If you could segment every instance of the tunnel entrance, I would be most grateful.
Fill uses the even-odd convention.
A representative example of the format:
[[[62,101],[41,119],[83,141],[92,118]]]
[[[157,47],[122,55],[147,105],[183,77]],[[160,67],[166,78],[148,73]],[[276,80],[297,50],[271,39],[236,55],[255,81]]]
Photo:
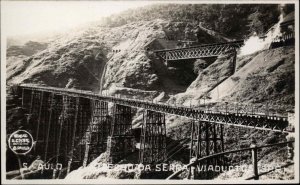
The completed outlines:
[[[198,76],[201,72],[203,70],[213,63],[215,60],[216,62],[217,57],[209,57],[211,58],[197,59],[192,59],[173,61],[168,61],[167,66],[168,73],[172,79],[178,83],[180,85],[185,87],[185,90],[190,86],[193,81],[195,81]]]
[[[186,91],[186,90],[196,79],[202,71],[216,61],[218,57],[208,57],[201,59],[190,59],[182,60],[164,61],[156,56],[150,54],[148,56],[151,61],[151,64],[154,70],[154,73],[158,76],[160,84],[160,90],[173,94],[181,93]]]

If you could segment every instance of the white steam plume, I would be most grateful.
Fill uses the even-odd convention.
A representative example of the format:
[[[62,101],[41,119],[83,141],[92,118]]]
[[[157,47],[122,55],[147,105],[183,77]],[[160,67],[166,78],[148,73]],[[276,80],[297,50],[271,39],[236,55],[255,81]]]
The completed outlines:
[[[240,55],[242,56],[251,54],[261,50],[267,49],[269,48],[272,41],[280,36],[281,36],[280,28],[280,24],[283,20],[283,13],[282,15],[281,13],[279,22],[271,28],[269,32],[267,33],[265,38],[264,39],[260,39],[257,35],[252,36],[245,41],[245,45],[240,49]]]

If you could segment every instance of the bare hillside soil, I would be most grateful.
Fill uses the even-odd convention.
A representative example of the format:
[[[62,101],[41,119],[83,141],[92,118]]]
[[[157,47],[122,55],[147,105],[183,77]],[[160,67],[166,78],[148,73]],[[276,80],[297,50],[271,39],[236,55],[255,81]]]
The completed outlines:
[[[206,102],[217,102],[226,101],[230,103],[239,102],[243,104],[266,104],[267,102],[277,108],[293,111],[295,102],[294,97],[295,89],[295,55],[293,46],[289,46],[279,48],[261,51],[251,55],[238,57],[237,62],[237,71],[232,76],[228,76],[226,72],[228,69],[226,62],[223,61],[219,64],[216,62],[205,69],[203,71],[185,92],[174,97],[179,104],[183,104],[187,106],[191,104],[194,105],[198,105],[202,96],[207,95]],[[219,84],[212,89],[208,88],[214,85],[213,84]]]

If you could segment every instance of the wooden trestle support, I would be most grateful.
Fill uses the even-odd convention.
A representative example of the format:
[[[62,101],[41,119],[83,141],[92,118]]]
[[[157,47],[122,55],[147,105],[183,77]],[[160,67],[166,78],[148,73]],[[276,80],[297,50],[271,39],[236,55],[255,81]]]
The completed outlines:
[[[223,124],[216,124],[205,122],[197,121],[193,121],[192,124],[191,140],[190,151],[190,158],[191,162],[196,160],[202,157],[217,153],[224,151]],[[212,177],[216,174],[212,171],[198,171],[198,169],[208,169],[209,166],[226,165],[226,162],[224,156],[220,156],[222,157],[211,159],[213,160],[207,160],[203,163],[199,164],[199,168],[195,167],[191,167],[189,171],[189,177],[187,178],[193,179],[197,178],[198,179],[208,179]]]
[[[88,143],[91,146],[88,154],[90,154],[88,162],[95,158],[95,155],[99,155],[103,151],[103,139],[107,128],[103,130],[101,128],[97,131],[93,125],[91,134],[86,134],[91,130],[87,129],[89,125],[100,124],[107,124],[106,120],[107,112],[107,103],[101,102],[101,105],[106,104],[102,108],[106,110],[99,113],[98,107],[95,102],[87,98],[67,96],[49,92],[29,90],[22,89],[22,106],[28,114],[26,129],[33,135],[35,141],[34,150],[34,155],[41,156],[41,158],[45,163],[56,164],[53,166],[61,165],[67,173],[74,169],[80,167],[83,163],[86,152],[86,147],[88,141],[85,139],[87,135],[91,135],[91,136],[96,143]],[[61,171],[58,171],[55,167],[53,174],[53,178],[59,177]],[[100,114],[105,115],[105,119],[99,118]],[[100,141],[102,145],[97,145]]]
[[[113,108],[113,119],[112,123],[111,134],[107,139],[107,153],[109,157],[107,162],[113,164],[118,162],[125,157],[131,154],[135,150],[134,141],[134,136],[132,130],[132,118],[133,116],[131,107],[115,104]]]
[[[140,163],[149,164],[155,164],[161,162],[163,162],[166,158],[166,131],[165,118],[165,114],[158,112],[147,110],[146,115],[144,113],[144,122],[142,126],[141,138],[140,147],[140,152],[139,157]]]
[[[64,167],[67,174],[71,171],[81,166],[85,166],[101,154],[107,150],[110,163],[116,163],[134,151],[134,137],[132,131],[132,107],[115,104],[113,108],[113,120],[110,119],[108,111],[108,102],[80,97],[63,95],[49,92],[22,89],[22,103],[23,107],[28,113],[27,129],[32,133],[36,142],[33,154],[41,156],[43,161],[47,163],[53,163],[60,164]],[[53,173],[53,178],[59,178],[61,171],[55,169]]]
[[[35,142],[35,146],[30,154],[39,155],[46,164],[61,164],[63,170],[55,170],[53,173],[53,178],[58,178],[63,176],[59,174],[66,174],[82,165],[85,166],[106,150],[109,157],[107,162],[112,163],[116,163],[133,153],[135,149],[134,136],[132,130],[132,109],[137,107],[147,110],[144,116],[144,122],[142,127],[139,159],[141,163],[153,164],[162,162],[166,160],[166,135],[165,114],[175,114],[179,116],[184,116],[194,120],[192,126],[190,160],[196,160],[204,156],[224,151],[223,132],[223,123],[234,125],[259,129],[279,131],[286,131],[285,128],[290,124],[286,118],[277,116],[262,115],[244,112],[228,112],[226,103],[226,112],[210,112],[183,107],[176,107],[163,104],[157,104],[135,100],[101,96],[89,93],[75,92],[71,90],[30,86],[21,86],[15,90],[22,94],[22,106],[28,116],[27,124],[22,127],[27,130],[33,135]],[[194,178],[207,179],[217,174],[197,172],[197,168],[192,167],[189,174],[189,178]],[[227,165],[224,155],[219,158],[203,162],[198,166],[219,165]],[[108,102],[114,103],[111,121],[108,111]]]
[[[62,101],[63,106],[60,114],[58,118],[58,124],[56,127],[58,130],[57,136],[53,138],[57,139],[57,143],[55,143],[56,151],[55,159],[56,164],[60,163],[63,166],[67,166],[67,174],[72,170],[77,168],[81,166],[84,158],[85,150],[85,145],[80,141],[84,136],[90,121],[91,115],[90,104],[90,100],[85,98],[75,97],[63,96]],[[56,173],[56,168],[53,174],[53,178],[57,178]]]
[[[103,101],[95,100],[91,100],[92,112],[92,116],[90,124],[84,138],[82,140],[83,143],[85,143],[85,151],[83,163],[83,166],[87,166],[87,164],[94,160],[97,157],[106,150],[107,140],[107,138],[110,134],[110,122],[111,124],[110,118],[108,114],[108,103]]]

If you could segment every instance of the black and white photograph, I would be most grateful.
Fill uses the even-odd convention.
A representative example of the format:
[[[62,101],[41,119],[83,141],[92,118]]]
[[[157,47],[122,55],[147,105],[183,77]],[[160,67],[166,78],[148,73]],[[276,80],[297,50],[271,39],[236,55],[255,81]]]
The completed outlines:
[[[95,0],[2,0],[1,8],[1,183],[6,184],[152,184],[252,183],[257,184],[282,183],[299,183],[299,2],[295,0],[241,1],[217,1],[151,0],[147,1]]]

